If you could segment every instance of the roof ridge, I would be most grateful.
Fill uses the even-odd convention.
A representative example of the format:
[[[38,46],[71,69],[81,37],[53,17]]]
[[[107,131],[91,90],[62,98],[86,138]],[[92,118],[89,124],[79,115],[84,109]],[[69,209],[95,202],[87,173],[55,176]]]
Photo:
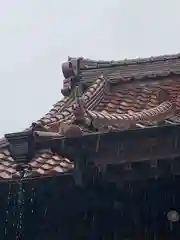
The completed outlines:
[[[50,119],[52,118],[56,118],[56,115],[59,113],[61,113],[66,110],[67,107],[71,104],[72,104],[73,100],[73,95],[71,94],[70,96],[66,97],[64,97],[60,100],[56,102],[53,106],[45,115],[35,122],[37,124],[41,124],[42,122],[46,125],[48,125],[51,121]]]
[[[53,125],[57,123],[58,122],[64,122],[68,123],[74,120],[73,117],[73,107],[76,102],[76,100],[73,95],[73,92],[70,96],[66,97],[66,101],[63,102],[64,97],[60,102],[61,103],[59,109],[57,109],[59,110],[53,108],[46,114],[40,119],[39,120],[35,122],[35,124],[39,124],[43,126],[43,127],[46,126],[48,127]],[[96,95],[98,90],[101,89],[104,83],[104,79],[98,78],[97,78],[95,82],[83,93],[82,97],[84,98],[85,104],[90,103],[92,103],[92,97]],[[55,110],[54,114],[50,114],[53,112],[53,109]],[[56,103],[54,106],[56,107]]]
[[[141,57],[135,58],[126,58],[122,60],[96,60],[85,58],[79,57],[81,58],[69,58],[69,61],[77,59],[79,59],[80,63],[80,71],[95,69],[101,68],[105,68],[121,66],[128,65],[133,65],[147,63],[160,62],[168,60],[180,59],[180,52],[175,54],[170,54],[153,56],[145,57],[146,58]]]
[[[81,84],[83,91],[93,83],[97,79],[99,75],[103,74],[106,79],[113,81],[117,79],[134,80],[140,80],[148,78],[151,79],[156,79],[159,77],[166,77],[170,75],[180,75],[180,53],[175,54],[163,55],[145,58],[127,59],[116,61],[102,61],[87,59],[82,57],[78,58],[73,58],[69,57],[68,62],[62,63],[62,71],[65,78],[63,83],[63,87],[61,91],[64,96],[68,96],[72,91],[77,84]]]

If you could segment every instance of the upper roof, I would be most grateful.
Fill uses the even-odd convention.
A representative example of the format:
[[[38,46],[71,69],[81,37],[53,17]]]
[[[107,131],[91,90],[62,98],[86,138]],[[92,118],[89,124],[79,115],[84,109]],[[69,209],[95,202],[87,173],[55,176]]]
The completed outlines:
[[[91,82],[95,81],[100,74],[103,73],[103,76],[107,78],[108,80],[113,79],[122,79],[126,80],[135,79],[140,79],[148,77],[152,78],[172,74],[180,74],[180,53],[172,55],[164,55],[155,57],[143,58],[130,59],[126,59],[119,61],[96,61],[88,59],[79,58],[79,74],[82,82],[85,81]],[[65,78],[69,77],[67,76],[67,64],[68,62],[70,70],[72,67],[71,74],[74,70],[74,72],[78,71],[73,69],[76,67],[75,61],[78,59],[73,58],[69,58],[68,61],[62,66]]]
[[[62,70],[65,78],[64,83],[63,92],[65,96],[62,100],[58,101],[48,113],[35,123],[30,127],[39,134],[53,135],[52,133],[60,135],[70,136],[83,134],[83,132],[116,130],[117,131],[132,128],[146,127],[153,124],[173,124],[180,121],[179,115],[180,105],[180,54],[168,55],[147,58],[118,61],[97,61],[81,58],[68,58],[67,62],[63,63]],[[63,173],[72,169],[74,164],[69,161],[54,153],[49,149],[45,149],[36,153],[30,164],[32,168],[30,176],[50,175],[57,173]],[[0,143],[1,148],[0,153],[0,179],[10,179],[19,175],[15,168],[16,165],[8,149],[8,143],[6,139],[2,139]]]

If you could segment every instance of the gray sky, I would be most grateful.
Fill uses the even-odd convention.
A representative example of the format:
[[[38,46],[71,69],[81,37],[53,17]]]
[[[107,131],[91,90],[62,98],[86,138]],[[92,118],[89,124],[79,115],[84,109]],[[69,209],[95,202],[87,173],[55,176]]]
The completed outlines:
[[[66,1],[58,0],[0,0],[0,79],[1,83],[0,106],[1,111],[0,122],[0,136],[8,132],[19,131],[29,126],[31,122],[39,118],[48,111],[55,102],[61,98],[60,92],[63,78],[61,73],[60,64],[70,56],[82,56],[95,59],[111,59],[116,60],[125,58],[140,57],[162,54],[180,52],[180,16],[179,14],[180,4],[179,0],[150,0],[93,0],[89,1],[85,0],[70,0]]]

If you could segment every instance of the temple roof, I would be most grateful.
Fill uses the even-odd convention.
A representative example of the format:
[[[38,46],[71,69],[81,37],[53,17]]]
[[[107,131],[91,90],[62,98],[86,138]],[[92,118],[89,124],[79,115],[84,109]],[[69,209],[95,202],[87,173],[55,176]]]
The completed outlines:
[[[68,61],[62,64],[62,70],[64,77],[64,84],[62,92],[64,96],[61,100],[56,103],[48,113],[36,122],[31,124],[30,128],[40,134],[50,135],[56,134],[63,136],[69,137],[82,135],[89,132],[122,131],[131,128],[145,128],[152,125],[175,124],[180,122],[180,54],[169,55],[139,59],[135,59],[119,61],[94,61],[89,59],[79,58],[68,58]],[[29,165],[32,167],[30,176],[43,176],[69,172],[73,167],[73,163],[48,149],[44,149],[36,153]],[[8,142],[5,138],[0,141],[0,179],[11,179],[20,175],[16,170],[16,164],[8,149]]]

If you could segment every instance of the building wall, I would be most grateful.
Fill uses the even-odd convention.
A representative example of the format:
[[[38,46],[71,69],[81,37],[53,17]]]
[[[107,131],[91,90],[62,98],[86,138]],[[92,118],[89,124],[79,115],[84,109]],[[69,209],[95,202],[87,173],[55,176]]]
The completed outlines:
[[[35,180],[23,183],[23,186],[16,183],[10,185],[6,183],[0,185],[0,239],[15,239],[19,235],[19,239],[34,240],[79,239],[108,239],[153,239],[154,235],[158,239],[177,239],[180,233],[178,226],[179,223],[170,224],[167,219],[167,212],[173,209],[180,213],[180,195],[179,191],[180,177],[168,177],[161,179],[152,180],[140,182],[127,183],[121,187],[116,184],[97,185],[82,189],[74,186],[72,178],[66,177],[59,177],[55,178],[50,178],[42,180]],[[21,191],[22,186],[23,195]]]

